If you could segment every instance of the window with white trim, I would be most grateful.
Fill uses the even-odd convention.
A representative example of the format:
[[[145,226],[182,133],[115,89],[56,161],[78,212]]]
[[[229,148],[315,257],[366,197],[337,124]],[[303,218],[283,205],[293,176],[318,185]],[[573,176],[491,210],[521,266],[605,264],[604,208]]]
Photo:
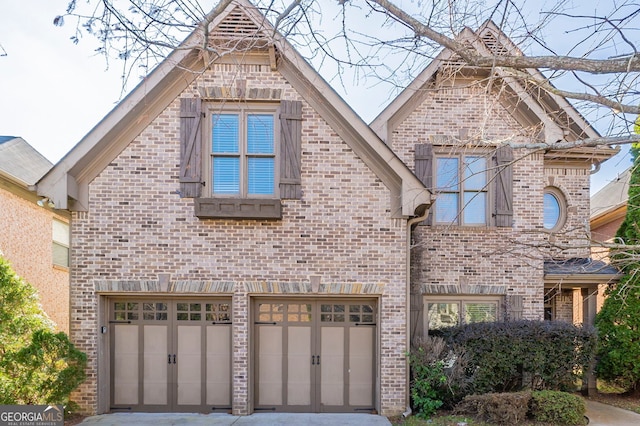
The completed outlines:
[[[69,226],[67,223],[56,220],[52,220],[52,238],[53,242],[52,247],[52,257],[54,265],[69,268],[70,237]]]

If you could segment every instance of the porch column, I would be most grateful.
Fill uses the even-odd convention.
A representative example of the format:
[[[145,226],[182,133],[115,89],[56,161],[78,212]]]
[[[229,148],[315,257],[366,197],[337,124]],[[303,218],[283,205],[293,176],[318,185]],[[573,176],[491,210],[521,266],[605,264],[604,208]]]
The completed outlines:
[[[583,302],[583,325],[587,326],[589,325],[593,326],[595,323],[595,319],[597,308],[597,287],[595,288],[585,288],[581,289]],[[583,391],[587,396],[591,396],[595,395],[597,391],[596,387],[595,366],[595,357],[589,366],[589,370],[586,375],[586,388],[583,383]]]

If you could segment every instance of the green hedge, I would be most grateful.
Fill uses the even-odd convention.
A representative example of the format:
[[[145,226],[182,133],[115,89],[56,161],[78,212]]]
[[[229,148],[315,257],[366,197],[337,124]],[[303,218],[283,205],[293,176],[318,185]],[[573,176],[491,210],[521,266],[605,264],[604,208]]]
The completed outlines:
[[[578,379],[587,369],[596,349],[597,336],[594,327],[579,327],[564,322],[552,321],[524,321],[477,323],[444,330],[443,335],[451,347],[462,347],[469,358],[468,370],[471,377],[471,393],[481,394],[491,392],[510,392],[524,389],[539,390],[574,390]]]
[[[586,422],[585,415],[586,409],[584,400],[580,397],[569,393],[554,391],[539,391],[531,393],[530,411],[531,415],[536,421],[548,423],[556,425],[584,425]]]

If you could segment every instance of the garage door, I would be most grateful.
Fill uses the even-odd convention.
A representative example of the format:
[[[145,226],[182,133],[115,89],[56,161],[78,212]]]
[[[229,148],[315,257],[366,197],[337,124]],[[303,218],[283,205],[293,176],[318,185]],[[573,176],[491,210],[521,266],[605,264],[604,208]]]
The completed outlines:
[[[111,410],[176,412],[210,412],[231,410],[231,299],[181,300],[116,300],[110,300],[111,405]]]
[[[314,412],[373,412],[375,405],[375,390],[376,305],[374,300],[333,300],[329,301],[257,300],[254,304],[254,333],[256,337],[255,356],[256,370],[254,379],[256,400],[255,411]]]

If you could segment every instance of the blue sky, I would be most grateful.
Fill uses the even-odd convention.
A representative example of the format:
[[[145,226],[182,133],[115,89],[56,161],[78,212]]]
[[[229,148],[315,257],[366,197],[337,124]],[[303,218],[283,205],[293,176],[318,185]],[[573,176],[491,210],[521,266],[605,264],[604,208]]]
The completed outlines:
[[[65,154],[111,110],[122,96],[121,75],[121,64],[115,61],[108,67],[103,57],[92,53],[97,46],[94,40],[85,38],[75,46],[70,40],[72,29],[70,22],[63,28],[53,26],[53,18],[65,10],[69,0],[0,0],[0,56],[0,75],[0,135],[18,136],[22,137],[51,161],[55,163]],[[604,164],[601,171],[592,178],[592,194],[632,164],[628,155],[620,154]],[[350,89],[345,99],[359,99],[360,103],[351,106],[369,122],[382,109],[383,105],[374,106],[374,111],[362,110],[370,105],[367,86]]]

